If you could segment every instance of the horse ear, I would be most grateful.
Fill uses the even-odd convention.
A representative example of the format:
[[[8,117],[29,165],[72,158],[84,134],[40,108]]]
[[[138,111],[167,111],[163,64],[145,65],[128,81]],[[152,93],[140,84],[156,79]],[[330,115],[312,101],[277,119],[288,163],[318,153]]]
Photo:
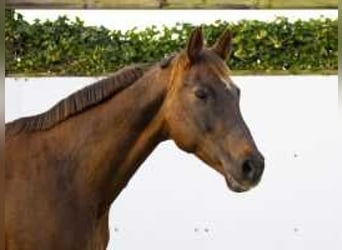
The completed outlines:
[[[212,50],[224,60],[228,59],[231,53],[232,49],[232,34],[227,28],[221,35],[214,45],[213,44]]]
[[[200,53],[203,48],[204,42],[202,28],[201,26],[196,28],[192,31],[192,32],[188,41],[186,50],[188,58],[192,64],[193,63],[194,63],[198,57]]]

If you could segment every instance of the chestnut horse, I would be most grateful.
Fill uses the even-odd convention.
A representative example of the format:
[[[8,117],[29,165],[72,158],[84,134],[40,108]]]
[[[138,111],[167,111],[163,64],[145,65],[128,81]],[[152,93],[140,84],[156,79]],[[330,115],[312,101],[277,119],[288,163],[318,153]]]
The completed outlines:
[[[17,120],[6,125],[5,204],[5,240],[7,250],[84,250],[105,249],[109,238],[108,215],[110,206],[142,163],[161,141],[173,139],[180,149],[194,154],[223,176],[231,190],[238,192],[247,191],[258,183],[262,175],[264,167],[264,160],[257,148],[240,112],[239,105],[240,90],[231,80],[225,61],[231,52],[231,34],[227,29],[212,47],[204,47],[202,28],[196,28],[190,35],[186,48],[181,52],[158,63],[144,67],[138,65],[125,68],[109,77],[83,89],[64,99],[48,111],[42,114]]]

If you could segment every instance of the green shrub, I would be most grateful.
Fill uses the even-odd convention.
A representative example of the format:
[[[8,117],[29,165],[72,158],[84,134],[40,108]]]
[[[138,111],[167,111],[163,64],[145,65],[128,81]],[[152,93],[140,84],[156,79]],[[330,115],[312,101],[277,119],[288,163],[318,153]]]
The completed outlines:
[[[85,26],[81,20],[70,21],[67,17],[61,17],[53,22],[36,20],[32,25],[25,21],[21,15],[11,10],[6,10],[5,36],[6,56],[6,75],[15,74],[39,74],[44,73],[54,75],[100,75],[115,71],[125,65],[141,62],[151,62],[159,60],[172,52],[178,51],[185,46],[186,40],[193,26],[186,23],[160,29],[154,26],[141,31],[134,29],[125,32],[118,30],[110,30],[104,27],[93,27]],[[278,18],[273,21],[269,22],[243,20],[235,24],[219,21],[203,26],[209,46],[228,25],[234,35],[234,51],[229,64],[232,70],[265,71],[311,71],[338,70],[338,25],[337,20],[325,19],[314,19],[307,21],[299,21],[291,22],[285,18]]]

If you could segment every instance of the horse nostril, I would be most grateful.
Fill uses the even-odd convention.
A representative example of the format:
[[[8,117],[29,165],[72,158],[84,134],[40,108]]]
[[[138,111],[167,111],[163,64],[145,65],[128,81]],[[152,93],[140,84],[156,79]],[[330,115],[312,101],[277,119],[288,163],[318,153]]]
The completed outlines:
[[[252,180],[254,177],[255,169],[250,160],[246,160],[243,164],[242,167],[242,171],[244,176],[248,179]]]
[[[246,160],[243,164],[242,167],[242,171],[245,178],[249,180],[254,182],[258,181],[261,177],[263,171],[264,165],[263,161],[250,160]]]

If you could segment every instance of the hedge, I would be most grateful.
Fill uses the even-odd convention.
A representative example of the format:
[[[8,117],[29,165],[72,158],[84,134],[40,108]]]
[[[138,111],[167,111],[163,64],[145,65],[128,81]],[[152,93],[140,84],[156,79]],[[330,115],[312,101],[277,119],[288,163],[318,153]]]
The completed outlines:
[[[79,75],[88,76],[103,75],[133,63],[157,61],[169,54],[179,50],[184,47],[188,36],[194,26],[187,23],[177,24],[173,27],[163,27],[159,29],[154,26],[139,31],[135,28],[125,32],[118,30],[110,30],[104,27],[93,27],[87,26],[79,19],[72,21],[64,16],[59,18],[55,21],[36,21],[31,25],[19,14],[12,10],[6,10],[5,35],[6,75],[21,74]],[[268,22],[254,20],[250,21],[244,20],[237,23],[231,23],[220,21],[204,25],[204,30],[208,45],[212,44],[217,37],[226,27],[230,28],[234,35],[233,47],[234,51],[228,63],[232,70],[263,71],[286,71],[290,72],[305,71],[336,71],[338,67],[338,20],[324,19],[312,19],[308,21],[297,21],[291,22],[286,18],[280,17]]]

